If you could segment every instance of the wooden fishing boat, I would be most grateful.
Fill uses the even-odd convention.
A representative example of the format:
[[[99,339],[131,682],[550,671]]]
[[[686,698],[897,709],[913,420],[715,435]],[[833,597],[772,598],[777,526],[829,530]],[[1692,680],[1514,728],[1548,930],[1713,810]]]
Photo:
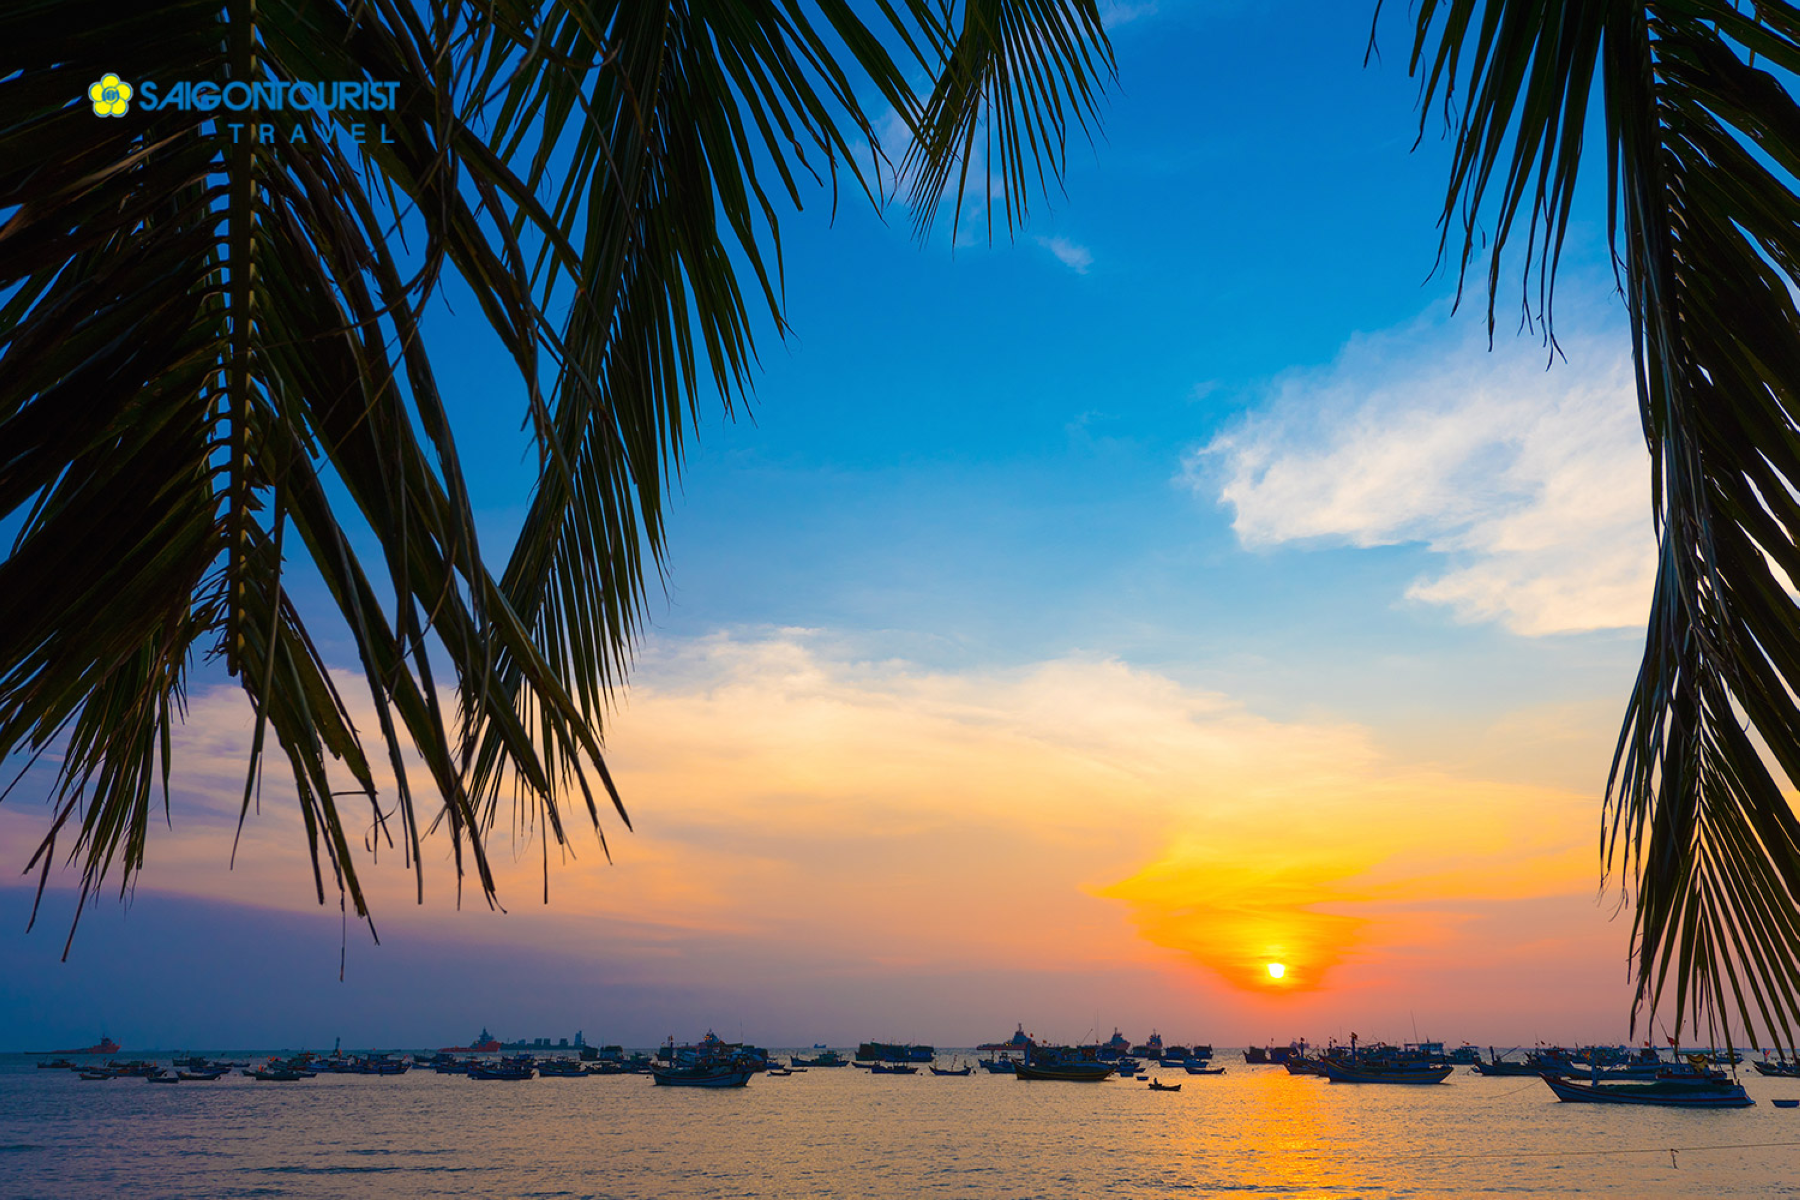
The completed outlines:
[[[943,1068],[932,1065],[929,1069],[931,1074],[937,1076],[969,1076],[972,1071],[972,1067],[963,1067],[959,1069]]]
[[[904,1074],[909,1075],[917,1073],[918,1067],[911,1064],[874,1062],[870,1065],[869,1069],[872,1074]]]
[[[1199,1076],[1215,1076],[1225,1074],[1226,1068],[1222,1067],[1212,1067],[1190,1063],[1185,1066],[1185,1074]]]
[[[1060,1060],[1040,1063],[1016,1063],[1016,1078],[1023,1080],[1098,1082],[1110,1077],[1115,1073],[1112,1064],[1093,1061]]]
[[[1148,1081],[1148,1089],[1154,1091],[1177,1092],[1181,1090],[1182,1085],[1180,1083],[1171,1085],[1161,1083],[1159,1080],[1153,1079]]]
[[[1446,1080],[1455,1068],[1449,1064],[1438,1064],[1402,1062],[1377,1063],[1341,1061],[1322,1059],[1320,1065],[1327,1079],[1335,1083],[1395,1084],[1410,1085],[1439,1084]]]
[[[534,1065],[507,1063],[471,1067],[468,1073],[469,1078],[476,1080],[511,1081],[524,1081],[534,1078],[537,1072]]]
[[[1740,1084],[1700,1077],[1659,1079],[1648,1081],[1612,1082],[1585,1082],[1545,1075],[1544,1082],[1561,1101],[1691,1108],[1738,1108],[1751,1106],[1755,1103]]]
[[[845,1059],[833,1050],[826,1049],[811,1059],[796,1055],[790,1056],[790,1067],[800,1069],[814,1067],[834,1068],[851,1065],[850,1060]]]
[[[680,1065],[653,1063],[649,1070],[656,1085],[719,1088],[746,1086],[754,1070],[731,1061],[715,1061]]]

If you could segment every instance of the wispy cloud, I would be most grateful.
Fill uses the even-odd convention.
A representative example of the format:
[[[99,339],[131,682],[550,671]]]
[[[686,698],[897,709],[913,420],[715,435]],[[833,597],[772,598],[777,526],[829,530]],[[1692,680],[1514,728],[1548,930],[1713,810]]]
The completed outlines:
[[[1432,315],[1401,329],[1352,339],[1329,366],[1284,375],[1244,415],[1186,461],[1186,479],[1195,490],[1234,507],[1233,527],[1246,547],[1312,542],[1364,547],[1421,542],[1445,558],[1446,570],[1417,579],[1405,593],[1412,600],[1447,605],[1464,621],[1498,620],[1519,634],[1537,635],[1635,625],[1646,613],[1655,563],[1648,499],[1649,474],[1624,332],[1600,320],[1558,333],[1566,358],[1546,369],[1547,351],[1537,339],[1500,337],[1490,353],[1479,321]]]
[[[1110,30],[1129,23],[1143,17],[1156,14],[1159,7],[1157,0],[1141,0],[1134,2],[1127,0],[1106,0],[1100,7],[1100,16],[1103,26]]]
[[[608,733],[611,766],[632,807],[638,833],[612,839],[613,866],[594,852],[550,872],[551,909],[535,913],[541,843],[499,830],[491,848],[511,917],[450,913],[449,847],[441,831],[425,838],[428,910],[404,918],[420,928],[575,952],[599,940],[633,978],[701,981],[716,963],[705,947],[734,943],[750,957],[788,954],[793,946],[836,948],[819,970],[866,975],[922,970],[1032,970],[1051,959],[1067,968],[1200,965],[1239,985],[1270,952],[1293,964],[1295,987],[1318,986],[1341,960],[1379,958],[1420,928],[1417,917],[1385,918],[1368,906],[1450,895],[1490,899],[1588,890],[1592,870],[1587,801],[1564,790],[1498,782],[1396,759],[1353,723],[1271,720],[1218,693],[1112,660],[1062,659],[1005,671],[932,672],[901,662],[848,661],[797,630],[754,638],[723,637],[648,647],[637,684]],[[312,888],[291,792],[271,765],[259,813],[250,815],[234,873],[227,872],[250,722],[240,689],[219,686],[199,694],[176,740],[175,828],[152,831],[145,887],[246,903],[311,908]],[[376,871],[358,849],[381,922],[411,910],[411,880],[394,854]],[[40,822],[22,813],[0,813],[0,850],[22,863]],[[1458,828],[1479,852],[1446,859],[1436,814],[1451,795],[1466,813]]]
[[[1039,236],[1037,240],[1039,244],[1049,251],[1062,263],[1079,274],[1087,274],[1094,260],[1091,251],[1087,248],[1060,236],[1052,237]]]

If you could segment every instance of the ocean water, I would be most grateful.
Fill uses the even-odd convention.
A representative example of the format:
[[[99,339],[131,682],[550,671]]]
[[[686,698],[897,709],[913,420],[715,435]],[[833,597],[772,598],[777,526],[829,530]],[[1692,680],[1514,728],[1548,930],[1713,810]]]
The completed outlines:
[[[1225,1196],[1336,1197],[1762,1197],[1800,1194],[1800,1109],[1775,1109],[1771,1097],[1800,1095],[1800,1081],[1747,1078],[1755,1108],[1706,1112],[1560,1104],[1537,1079],[1482,1078],[1461,1067],[1443,1086],[1341,1086],[1222,1056],[1223,1077],[1156,1071],[1180,1093],[1151,1093],[1142,1082],[1022,1082],[1008,1076],[873,1076],[859,1068],[819,1069],[722,1091],[656,1087],[643,1075],[492,1083],[416,1070],[402,1077],[323,1076],[294,1083],[261,1083],[242,1077],[158,1087],[133,1078],[87,1083],[68,1071],[36,1071],[34,1057],[0,1055],[0,1195],[11,1197],[297,1197],[311,1199],[380,1197],[934,1197],[1007,1198]]]

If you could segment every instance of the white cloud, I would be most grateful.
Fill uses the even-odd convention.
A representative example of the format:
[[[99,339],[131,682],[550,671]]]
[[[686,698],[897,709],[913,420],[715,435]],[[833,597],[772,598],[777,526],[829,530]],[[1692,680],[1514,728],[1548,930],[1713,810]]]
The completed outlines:
[[[1519,634],[1536,635],[1636,625],[1647,611],[1656,558],[1648,502],[1649,473],[1624,331],[1601,321],[1558,333],[1565,356],[1546,369],[1547,351],[1536,338],[1498,336],[1490,353],[1478,318],[1427,318],[1396,330],[1351,339],[1331,365],[1279,377],[1253,408],[1186,461],[1188,484],[1235,508],[1233,527],[1246,547],[1313,541],[1366,547],[1420,542],[1446,557],[1446,570],[1414,581],[1405,594],[1411,599],[1450,606],[1464,621],[1498,620]]]
[[[1041,236],[1037,238],[1039,244],[1051,252],[1058,260],[1079,274],[1087,274],[1093,262],[1093,255],[1087,248],[1059,236],[1046,238]]]

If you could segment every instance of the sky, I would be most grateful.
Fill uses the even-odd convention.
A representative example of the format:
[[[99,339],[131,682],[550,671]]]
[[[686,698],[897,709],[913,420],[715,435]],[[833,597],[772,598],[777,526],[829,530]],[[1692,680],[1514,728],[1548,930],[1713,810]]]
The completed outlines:
[[[1556,358],[1504,292],[1491,348],[1479,298],[1453,311],[1456,279],[1435,268],[1448,149],[1418,122],[1402,5],[1382,19],[1379,57],[1364,66],[1370,4],[1158,1],[1107,7],[1119,68],[1100,140],[1072,151],[1067,178],[1016,235],[912,238],[909,214],[815,191],[782,223],[790,335],[763,328],[752,403],[734,420],[706,411],[671,509],[669,566],[631,682],[603,736],[635,825],[549,851],[530,831],[496,831],[503,913],[458,893],[442,839],[427,850],[423,905],[396,854],[369,865],[379,940],[314,897],[297,816],[270,784],[231,862],[249,712],[230,684],[202,674],[178,737],[173,811],[128,902],[109,897],[86,914],[64,963],[74,875],[57,874],[33,932],[29,879],[0,891],[0,1044],[85,1045],[105,1031],[128,1046],[449,1045],[478,1032],[647,1044],[715,1029],[775,1046],[906,1038],[961,1046],[1026,1030],[1066,1041],[1124,1032],[1227,1045],[1330,1036],[1516,1044],[1627,1038],[1629,908],[1601,884],[1597,835],[1607,767],[1640,648],[1654,559],[1646,453],[1631,386],[1628,335],[1605,249],[1601,181],[1589,179],[1559,282]],[[491,548],[517,527],[532,478],[518,385],[505,358],[447,307],[428,318]],[[0,809],[0,859],[22,869],[46,823],[31,777]],[[354,694],[354,655],[328,640],[324,652]]]

